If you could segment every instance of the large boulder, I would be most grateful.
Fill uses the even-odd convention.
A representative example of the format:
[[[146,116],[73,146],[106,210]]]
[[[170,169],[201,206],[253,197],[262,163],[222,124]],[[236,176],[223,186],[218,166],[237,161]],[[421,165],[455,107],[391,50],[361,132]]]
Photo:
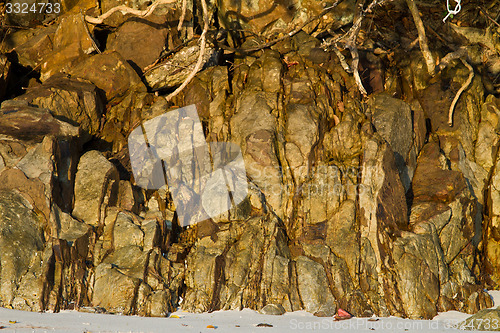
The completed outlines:
[[[94,85],[84,80],[69,78],[62,75],[56,75],[45,81],[42,85],[31,88],[24,94],[16,99],[25,101],[34,106],[51,110],[52,114],[76,126],[80,126],[83,131],[86,135],[82,139],[90,139],[90,135],[96,135],[100,129],[101,121],[101,117],[104,107],[102,98]]]
[[[472,316],[461,322],[456,325],[459,329],[475,331],[500,331],[500,309],[496,308],[497,309],[485,309],[481,310]]]
[[[190,252],[186,260],[187,264],[186,278],[185,282],[187,288],[183,306],[186,310],[200,312],[221,309],[238,309],[246,307],[258,310],[269,303],[282,306],[289,311],[300,308],[297,292],[292,290],[289,273],[290,263],[290,253],[286,244],[283,231],[279,226],[275,218],[269,216],[262,218],[255,218],[244,221],[233,222],[230,229],[223,230],[206,235],[202,235]],[[318,289],[308,283],[304,288],[304,300],[311,300],[316,298],[318,294]],[[322,306],[317,302],[311,308],[317,310]],[[333,298],[330,294],[329,302],[333,305]],[[322,279],[323,287],[326,280]],[[329,312],[335,310],[330,308]]]
[[[37,311],[41,310],[39,301],[43,293],[42,279],[43,273],[43,251],[44,244],[43,239],[42,222],[29,201],[13,190],[0,190],[0,264],[2,269],[0,275],[0,305],[4,307],[13,307]],[[29,297],[24,298],[25,294]]]
[[[139,76],[123,57],[118,53],[113,51],[108,53],[108,51],[101,54],[94,55],[80,62],[69,70],[69,74],[81,78],[86,79],[105,92],[106,102],[112,102],[117,103],[122,99],[129,89],[140,91],[146,91]]]
[[[41,63],[41,81],[45,81],[52,76],[61,72],[67,73],[71,68],[83,60],[89,54],[96,51],[96,45],[90,34],[94,26],[87,27],[83,15],[79,14],[72,15],[67,15],[62,17],[56,30],[51,40],[53,49],[50,55],[45,56]]]
[[[376,130],[390,145],[394,152],[396,164],[399,172],[402,183],[406,192],[410,187],[411,182],[416,165],[416,158],[418,151],[414,141],[412,118],[412,111],[409,105],[403,101],[392,97],[386,94],[377,94],[370,101],[370,107],[372,122]]]
[[[141,70],[155,62],[159,57],[165,46],[167,39],[168,31],[159,19],[149,16],[147,21],[137,21],[131,20],[124,23],[112,34],[108,37],[106,45],[107,50],[112,50],[117,52],[126,60],[137,67],[137,69]]]
[[[28,103],[24,101],[4,101],[1,106],[0,111],[0,134],[2,134],[22,139],[28,139],[41,141],[45,136],[50,135],[61,137],[70,137],[77,136],[79,132],[78,128],[71,125],[66,122],[56,119],[50,111],[46,109],[28,106]]]
[[[335,299],[329,291],[329,286],[327,276],[322,265],[306,257],[301,256],[297,258],[295,263],[297,272],[297,278],[298,290],[301,296],[302,302],[306,311],[320,315],[329,317],[334,315],[336,311]]]
[[[393,152],[381,138],[376,136],[372,138],[368,136],[364,142],[363,163],[361,167],[361,175],[358,207],[360,214],[360,238],[361,248],[360,261],[361,269],[360,284],[363,291],[372,302],[372,306],[375,312],[384,315],[391,313],[405,314],[397,291],[388,286],[397,286],[394,274],[388,266],[392,256],[391,250],[396,239],[401,236],[401,232],[408,229],[407,210],[404,189],[397,171]]]
[[[16,31],[10,35],[6,36],[6,42],[5,40],[6,47],[5,52],[9,52],[15,50],[19,64],[27,67],[36,68],[41,65],[41,63],[47,60],[48,56],[53,50],[53,42],[54,34],[57,28],[56,26],[52,25],[41,29],[37,29],[30,33],[25,30]]]
[[[248,80],[243,89],[238,95],[238,101],[235,106],[234,114],[231,118],[232,139],[239,143],[242,150],[248,177],[261,189],[270,208],[282,217],[282,176],[278,159],[276,155],[277,149],[276,134],[277,120],[272,111],[276,109],[276,102],[277,96],[276,85],[266,80],[271,80],[275,83],[280,81],[282,67],[276,52],[268,51],[259,59],[255,61],[251,68],[247,68]],[[264,81],[270,83],[264,87]]]
[[[75,200],[72,215],[81,221],[90,225],[97,226],[100,222],[104,222],[106,207],[116,205],[116,200],[119,177],[116,167],[110,162],[98,151],[89,151],[82,156],[78,164],[78,169],[75,179]]]
[[[122,273],[111,264],[101,264],[96,268],[93,298],[93,306],[101,307],[112,313],[133,314],[135,290],[139,287],[140,279],[128,276]]]
[[[143,251],[139,246],[129,245],[117,249],[98,265],[95,271],[95,281],[93,288],[91,304],[95,307],[105,308],[108,313],[137,314],[145,316],[165,316],[174,309],[172,305],[176,303],[177,289],[183,276],[179,274],[179,267],[174,267],[159,253],[158,249],[151,251]],[[164,276],[170,276],[171,280],[165,281]]]

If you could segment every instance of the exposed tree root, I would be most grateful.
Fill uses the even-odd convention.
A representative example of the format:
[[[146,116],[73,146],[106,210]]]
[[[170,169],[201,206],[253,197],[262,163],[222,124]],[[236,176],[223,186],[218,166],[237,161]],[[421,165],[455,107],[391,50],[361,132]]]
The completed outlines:
[[[441,71],[446,67],[448,66],[451,61],[457,59],[468,56],[467,50],[463,47],[453,52],[448,53],[445,57],[443,57],[437,67],[437,72]]]
[[[185,18],[187,7],[187,0],[183,0],[182,7],[181,16],[180,16],[178,25],[177,30],[180,31],[182,27]]]
[[[371,12],[374,7],[379,4],[385,2],[385,0],[380,1],[378,0],[373,0],[368,6],[365,10],[362,10],[362,5],[364,1],[359,1],[357,5],[360,9],[354,20],[353,25],[349,31],[347,35],[348,37],[345,43],[345,47],[350,51],[352,59],[351,68],[357,86],[359,90],[363,96],[367,96],[367,92],[363,85],[359,72],[359,55],[357,47],[357,39],[361,26],[363,19],[367,13]]]
[[[474,72],[472,66],[465,60],[461,58],[460,59],[465,66],[469,69],[469,75],[467,80],[466,81],[459,90],[455,96],[454,100],[453,100],[449,110],[448,121],[449,126],[453,126],[453,115],[455,106],[459,99],[462,93],[468,88],[472,81],[474,76]]]
[[[135,15],[135,16],[146,17],[152,14],[158,5],[175,3],[177,0],[157,0],[149,6],[144,10],[137,10],[123,5],[121,6],[114,7],[109,10],[105,13],[97,17],[98,18],[86,15],[85,18],[86,21],[92,24],[101,24],[105,19],[109,17],[114,13],[118,11],[124,13],[129,13]]]
[[[428,43],[423,23],[420,17],[420,13],[414,1],[415,0],[405,0],[409,8],[416,26],[418,34],[420,48],[427,66],[428,72],[431,76],[435,76],[435,63],[432,55],[429,50]]]
[[[364,2],[363,0],[358,0],[357,5],[360,8],[355,17],[353,27],[351,28],[349,36],[345,43],[345,47],[350,51],[352,59],[351,65],[351,69],[357,86],[362,95],[366,97],[367,92],[363,85],[358,69],[359,65],[359,55],[356,44],[357,38],[361,27],[361,23],[365,13],[362,9],[362,6]],[[374,0],[370,5],[376,2],[376,0]]]

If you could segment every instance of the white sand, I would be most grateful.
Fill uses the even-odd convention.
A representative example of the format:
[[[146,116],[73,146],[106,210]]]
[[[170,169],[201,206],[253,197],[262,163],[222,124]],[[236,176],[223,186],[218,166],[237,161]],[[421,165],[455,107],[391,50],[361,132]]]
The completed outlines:
[[[465,332],[452,327],[470,315],[454,311],[439,314],[432,320],[410,320],[393,317],[385,318],[380,318],[376,321],[370,321],[366,318],[354,318],[342,321],[335,321],[331,318],[320,318],[304,311],[299,311],[279,316],[263,315],[251,310],[246,309],[242,311],[219,311],[211,313],[196,314],[179,311],[172,313],[180,318],[147,318],[143,317],[85,313],[73,311],[63,311],[59,313],[36,313],[0,308],[0,333],[7,332],[102,332],[245,332],[274,332],[278,333],[323,331],[328,332],[399,332],[404,333],[418,332],[422,333],[439,332]],[[500,304],[500,291],[491,291],[495,304]],[[273,325],[273,327],[256,327],[261,323]],[[209,324],[216,328],[206,328]]]

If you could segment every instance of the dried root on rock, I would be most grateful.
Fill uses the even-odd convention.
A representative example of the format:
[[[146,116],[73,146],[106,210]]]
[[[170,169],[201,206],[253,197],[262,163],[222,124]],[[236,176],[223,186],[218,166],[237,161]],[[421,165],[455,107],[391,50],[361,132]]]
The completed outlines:
[[[204,22],[203,30],[199,38],[200,48],[197,61],[193,69],[180,86],[166,97],[166,100],[169,101],[183,90],[191,81],[197,73],[201,70],[206,47],[206,37],[209,27],[210,18],[209,15],[206,0],[201,0]],[[158,5],[175,3],[177,0],[157,0],[144,10],[137,10],[123,5],[112,8],[98,17],[94,17],[86,15],[84,21],[94,24],[99,24],[103,23],[105,19],[109,17],[116,12],[129,13],[141,17],[146,17],[152,14]],[[179,20],[178,29],[181,29],[185,17],[187,6],[187,0],[183,0],[181,12],[181,16]],[[96,49],[100,52],[95,44]]]

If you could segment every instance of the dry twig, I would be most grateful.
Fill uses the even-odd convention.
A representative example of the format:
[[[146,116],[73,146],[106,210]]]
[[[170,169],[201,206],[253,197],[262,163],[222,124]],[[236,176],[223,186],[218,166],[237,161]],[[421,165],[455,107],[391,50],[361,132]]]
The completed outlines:
[[[346,48],[348,48],[351,54],[352,59],[351,68],[357,86],[363,96],[367,96],[367,92],[363,85],[358,69],[359,65],[359,55],[356,44],[358,35],[360,30],[364,12],[361,9],[357,14],[353,26],[350,31],[351,31],[350,35],[345,44]],[[358,6],[362,6],[363,2],[358,2]],[[375,0],[371,3],[377,2]]]
[[[114,7],[109,10],[105,13],[96,18],[91,16],[86,15],[85,17],[86,21],[92,24],[101,24],[105,19],[109,17],[114,13],[118,11],[124,13],[128,13],[132,14],[136,16],[145,17],[151,15],[154,11],[158,5],[165,4],[175,3],[177,0],[157,0],[149,6],[144,10],[137,10],[123,5],[121,6]]]
[[[182,10],[177,29],[179,32],[181,29],[185,18],[187,7],[187,0],[183,0],[182,6]]]
[[[500,24],[489,15],[484,8],[480,7],[480,10],[489,20],[493,21],[491,22],[493,23],[499,27],[500,27]]]
[[[333,50],[334,52],[337,56],[343,69],[348,73],[352,73],[353,72],[350,67],[346,61],[344,56],[337,47],[334,47]]]
[[[339,58],[343,68],[349,73],[353,73],[358,88],[365,97],[367,93],[362,83],[358,68],[359,64],[359,56],[357,46],[357,39],[363,20],[367,13],[371,13],[375,6],[382,4],[389,0],[373,0],[364,10],[360,10],[358,14],[355,16],[352,27],[344,34],[340,36],[323,42],[322,47],[326,50],[333,47],[334,52],[338,44],[342,44],[341,40],[345,40],[344,44],[344,48],[349,49],[352,57],[352,62],[350,68],[349,67],[338,50],[335,52]]]
[[[414,22],[416,26],[418,34],[420,48],[427,66],[428,72],[431,76],[435,76],[435,63],[432,55],[429,49],[426,35],[424,26],[422,21],[420,17],[420,13],[414,1],[415,0],[405,0],[408,6],[413,17]]]
[[[462,86],[455,96],[454,100],[453,100],[449,110],[448,121],[449,126],[453,126],[453,114],[455,106],[459,99],[463,91],[468,88],[468,87],[471,83],[474,76],[474,72],[472,66],[465,60],[461,58],[460,59],[465,66],[469,69],[469,74],[468,78],[464,84]]]

